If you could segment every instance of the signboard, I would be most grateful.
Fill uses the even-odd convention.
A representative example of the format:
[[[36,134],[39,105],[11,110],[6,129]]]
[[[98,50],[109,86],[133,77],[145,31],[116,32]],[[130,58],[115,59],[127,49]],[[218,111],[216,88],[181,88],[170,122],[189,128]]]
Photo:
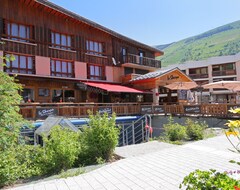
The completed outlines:
[[[36,118],[40,119],[44,119],[51,115],[57,115],[58,113],[56,108],[36,108]]]
[[[112,107],[99,107],[98,110],[99,114],[105,114],[103,113],[112,114]]]
[[[152,106],[141,106],[141,114],[150,114],[154,111],[152,111]]]
[[[83,83],[77,83],[75,84],[76,88],[78,88],[80,90],[86,91],[87,89],[87,85]]]
[[[240,108],[240,105],[227,105],[227,109],[229,113],[229,110],[233,109]]]
[[[199,113],[200,115],[201,111],[201,106],[197,105],[193,105],[191,106],[184,106],[184,113],[187,113],[185,114],[190,113],[195,113],[193,114]]]
[[[165,109],[164,106],[154,106],[153,110],[154,108],[154,113],[165,113]]]

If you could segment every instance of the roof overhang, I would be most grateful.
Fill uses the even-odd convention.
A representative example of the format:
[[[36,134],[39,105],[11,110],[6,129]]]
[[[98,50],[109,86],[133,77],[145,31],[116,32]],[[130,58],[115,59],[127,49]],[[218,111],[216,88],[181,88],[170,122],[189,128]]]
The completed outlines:
[[[51,13],[53,11],[65,16],[66,17],[85,24],[89,26],[93,27],[99,30],[117,38],[123,40],[149,50],[162,55],[164,54],[164,52],[156,48],[137,41],[118,33],[99,24],[83,17],[66,9],[51,2],[47,0],[20,0],[27,4],[32,5],[33,3],[37,3],[39,5],[35,7],[37,7],[40,5],[42,5],[47,8],[52,10],[48,12],[50,12]]]

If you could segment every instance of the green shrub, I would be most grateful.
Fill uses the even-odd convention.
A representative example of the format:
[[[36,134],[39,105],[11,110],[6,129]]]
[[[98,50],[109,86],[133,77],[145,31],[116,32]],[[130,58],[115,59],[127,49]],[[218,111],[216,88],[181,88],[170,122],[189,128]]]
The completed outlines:
[[[44,138],[45,147],[44,148],[45,153],[43,159],[45,163],[44,164],[44,173],[60,172],[61,170],[65,170],[73,166],[74,163],[77,158],[80,151],[79,137],[79,133],[74,132],[68,129],[64,129],[59,126],[55,126],[51,131],[50,136],[49,138]]]
[[[219,190],[217,189],[226,190],[234,190],[236,186],[237,187],[240,187],[240,181],[238,180],[236,180],[228,176],[227,173],[224,173],[216,172],[216,170],[205,171],[197,170],[193,172],[192,172],[187,176],[185,177],[183,181],[180,185],[180,188],[182,188],[182,186],[186,186],[186,189],[189,190],[198,190],[196,189],[203,190]]]
[[[185,126],[186,124],[186,133],[189,139],[192,140],[200,140],[204,138],[204,131],[207,127],[208,126],[204,123],[200,123],[196,121],[194,121],[188,118],[186,121]]]
[[[6,185],[14,183],[17,180],[27,178],[33,176],[41,175],[43,173],[42,168],[42,164],[43,164],[42,160],[43,150],[41,147],[37,147],[26,145],[19,145],[14,148],[13,147],[7,150],[3,151],[0,152],[0,187]]]
[[[186,137],[186,128],[183,126],[177,123],[175,123],[173,122],[173,118],[171,117],[170,116],[167,124],[164,124],[164,129],[166,137],[171,141],[173,141],[184,140]]]
[[[85,164],[90,164],[97,163],[97,160],[100,158],[104,160],[109,160],[111,157],[115,148],[118,143],[119,134],[119,130],[116,126],[116,121],[115,123],[116,117],[114,113],[111,118],[108,118],[108,114],[106,113],[102,115],[101,116],[98,112],[95,116],[91,113],[89,113],[89,127],[84,127],[84,132],[80,135],[81,147],[81,151],[79,157],[78,163]]]

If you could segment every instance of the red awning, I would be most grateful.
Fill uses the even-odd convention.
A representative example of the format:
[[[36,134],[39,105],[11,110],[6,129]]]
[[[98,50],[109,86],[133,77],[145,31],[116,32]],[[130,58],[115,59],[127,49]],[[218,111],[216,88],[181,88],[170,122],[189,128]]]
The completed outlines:
[[[89,82],[83,82],[87,85],[105,90],[109,92],[117,92],[121,93],[119,92],[130,93],[150,93],[145,91],[135,89],[130,87],[114,84],[99,83]]]

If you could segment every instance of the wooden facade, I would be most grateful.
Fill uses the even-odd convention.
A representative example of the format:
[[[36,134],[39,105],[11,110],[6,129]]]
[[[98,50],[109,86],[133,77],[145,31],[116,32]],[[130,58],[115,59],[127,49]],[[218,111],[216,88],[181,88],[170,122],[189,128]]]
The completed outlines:
[[[74,102],[84,102],[90,98],[89,93],[77,88],[76,85],[79,81],[91,81],[121,84],[124,73],[124,68],[122,65],[129,62],[134,65],[138,65],[141,72],[148,72],[161,67],[161,62],[154,59],[156,54],[163,55],[161,51],[121,35],[96,23],[95,23],[51,3],[43,0],[2,0],[0,8],[0,33],[1,39],[4,43],[0,45],[0,53],[4,55],[8,55],[12,54],[19,59],[13,63],[9,63],[5,71],[11,74],[17,73],[20,82],[26,90],[23,94],[30,93],[31,97],[27,101],[43,103],[55,102],[53,94],[62,92],[60,101],[66,102],[73,94]],[[68,92],[68,98],[64,97],[64,92]],[[23,64],[21,59],[27,59]],[[30,58],[32,62],[26,64]],[[98,102],[100,98],[93,99]],[[131,57],[131,59],[124,59],[127,57]],[[25,70],[20,67],[25,67]],[[127,67],[131,68],[131,65]]]

